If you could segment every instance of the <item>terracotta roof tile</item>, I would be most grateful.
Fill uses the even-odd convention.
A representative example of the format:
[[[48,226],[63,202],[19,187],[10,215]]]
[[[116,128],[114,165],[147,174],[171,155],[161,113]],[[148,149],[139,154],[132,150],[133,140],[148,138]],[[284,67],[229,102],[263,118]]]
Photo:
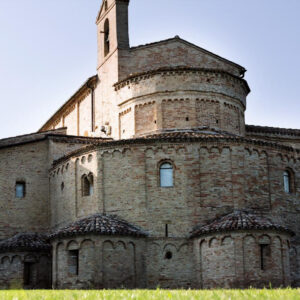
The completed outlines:
[[[246,133],[263,133],[268,134],[283,135],[300,136],[300,129],[281,128],[273,127],[262,126],[250,125],[246,125]]]
[[[257,215],[250,211],[244,210],[237,210],[233,212],[222,217],[216,219],[206,225],[201,225],[194,228],[191,234],[191,237],[198,237],[204,235],[213,233],[234,231],[241,230],[267,230],[284,231],[294,235],[292,231],[285,227],[281,225],[276,223],[265,217]]]
[[[222,131],[202,127],[204,128],[186,129],[174,129],[152,132],[134,137],[129,139],[116,140],[108,139],[96,140],[88,147],[73,151],[53,162],[52,169],[56,168],[58,164],[60,164],[78,155],[82,155],[91,151],[96,150],[100,145],[102,150],[106,147],[129,145],[147,144],[151,144],[155,142],[165,142],[169,143],[178,142],[182,143],[187,142],[211,142],[218,141],[216,142],[245,143],[270,147],[282,150],[300,153],[300,149],[295,148],[274,142],[266,141],[254,138],[246,138],[223,131]]]
[[[50,236],[51,239],[58,238],[73,236],[89,234],[108,235],[136,236],[146,236],[147,234],[143,231],[137,227],[129,223],[114,216],[105,215],[101,214],[96,214],[85,218],[84,218],[73,223],[52,233]]]
[[[8,239],[4,240],[0,242],[0,252],[13,251],[30,251],[37,250],[35,251],[46,250],[50,250],[51,246],[46,235],[44,235],[36,233],[20,233]]]
[[[214,129],[210,129],[206,127],[202,127],[204,128],[185,129],[181,130],[177,129],[172,129],[154,132],[143,135],[139,138],[150,139],[159,139],[180,138],[230,138],[239,139],[242,137],[227,132]]]
[[[90,145],[91,144],[98,144],[102,142],[107,142],[110,138],[93,137],[89,137],[77,136],[67,135],[63,132],[64,128],[60,128],[60,129],[28,134],[4,139],[0,139],[0,149],[9,147],[18,146],[25,144],[33,143],[46,140],[46,139],[50,139],[57,142],[73,143]]]

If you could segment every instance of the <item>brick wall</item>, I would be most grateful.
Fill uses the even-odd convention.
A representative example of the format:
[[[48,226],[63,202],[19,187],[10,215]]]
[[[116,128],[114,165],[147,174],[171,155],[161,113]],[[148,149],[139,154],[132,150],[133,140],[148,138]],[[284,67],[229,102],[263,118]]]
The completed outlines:
[[[92,214],[97,211],[98,205],[98,184],[97,157],[95,152],[92,152],[75,159],[69,161],[52,171],[50,175],[50,184],[51,214],[52,218],[51,221],[52,227],[56,227],[60,225],[67,224],[80,217]],[[89,196],[84,196],[82,189],[82,176],[93,174],[93,194]]]
[[[80,237],[53,242],[53,286],[56,288],[123,288],[145,287],[145,270],[144,257],[145,245],[143,240],[127,237],[104,237],[89,235],[91,236]],[[79,250],[79,262],[78,275],[70,273],[68,254],[68,250]]]
[[[48,172],[47,168],[48,164],[48,141],[42,141],[40,142],[32,143],[14,147],[6,148],[0,150],[0,167],[1,171],[0,182],[0,203],[1,207],[0,216],[0,239],[11,237],[16,233],[27,231],[28,232],[40,232],[49,229],[49,195]],[[15,189],[17,180],[25,183],[25,198],[16,198],[16,193]]]
[[[22,289],[26,288],[33,289],[39,288],[40,289],[46,289],[51,287],[51,258],[48,253],[44,253],[40,252],[39,253],[27,252],[11,252],[7,253],[0,253],[0,285],[2,289]],[[30,281],[27,285],[24,281],[24,262],[29,262],[33,264],[31,273]]]
[[[59,189],[49,190],[49,175],[48,171],[51,167],[53,160],[58,158],[71,151],[82,147],[83,145],[79,143],[56,142],[50,138],[46,140],[10,147],[0,149],[0,167],[1,171],[0,180],[0,205],[2,208],[0,214],[0,239],[8,238],[17,233],[24,232],[44,232],[50,230],[50,199],[53,194],[57,193],[57,199],[61,199],[61,180],[59,183]],[[25,198],[16,198],[16,182],[25,182]],[[72,181],[71,185],[73,186],[72,178],[67,178]],[[61,174],[61,170],[57,173]]]
[[[206,126],[210,128],[222,130],[239,135],[244,135],[245,131],[244,115],[247,92],[243,86],[243,82],[238,79],[212,72],[190,71],[164,71],[134,78],[116,86],[117,92],[117,101],[122,111],[121,116],[122,125],[121,134],[123,138],[123,131],[131,133],[128,137],[132,136],[132,130],[134,130],[134,135],[140,135],[148,133],[152,131],[164,129],[182,129]],[[123,115],[130,110],[135,111],[135,115]],[[122,120],[126,118],[126,122]]]
[[[68,135],[77,135],[78,133],[78,132],[77,107],[75,104],[70,110],[70,111],[64,118],[64,126],[67,127],[67,131]],[[58,128],[57,125],[56,128]],[[59,124],[58,125],[59,127]]]
[[[137,135],[141,134],[145,132],[151,132],[156,130],[157,128],[157,109],[156,102],[152,102],[148,103],[142,104],[135,106],[135,114],[134,118],[135,126],[135,130],[133,134]]]
[[[276,233],[268,232],[264,233],[258,232],[246,232],[242,233],[232,233],[211,235],[199,240],[195,241],[199,263],[198,268],[202,276],[198,277],[202,288],[211,288],[224,287],[228,288],[243,287],[269,287],[270,283],[275,287],[286,286],[290,284],[289,251],[289,237],[281,233]],[[270,248],[264,257],[263,262],[264,266],[262,270],[260,244],[268,244]]]
[[[291,281],[295,286],[299,280],[299,268],[295,267],[299,264],[299,223],[297,219],[299,212],[298,202],[299,198],[299,161],[293,157],[293,152],[288,152],[284,155],[279,154],[277,149],[267,146],[221,142],[204,141],[200,143],[154,143],[146,145],[130,145],[100,147],[93,154],[97,159],[97,168],[93,164],[85,164],[82,170],[95,173],[95,193],[97,193],[97,201],[81,202],[82,215],[94,212],[104,212],[118,215],[130,222],[139,226],[148,231],[153,239],[162,239],[163,243],[159,242],[159,255],[147,252],[152,263],[149,267],[149,286],[155,286],[158,282],[163,285],[173,287],[177,284],[187,287],[194,284],[191,278],[196,275],[188,263],[193,263],[194,257],[192,252],[186,262],[186,256],[179,251],[182,244],[190,242],[185,241],[193,227],[198,224],[204,224],[220,215],[231,212],[234,208],[241,209],[249,207],[296,232],[296,236],[291,241],[291,260],[297,264],[291,267],[293,276]],[[58,217],[53,224],[60,224],[76,216],[73,195],[63,201],[59,200],[54,196],[52,202],[68,206],[58,208],[58,213],[53,212],[53,220]],[[174,188],[159,187],[159,164],[164,161],[173,162],[174,172]],[[296,193],[286,194],[283,187],[283,172],[288,167],[295,171]],[[176,247],[176,258],[170,261],[163,259],[168,243],[174,244],[173,238],[182,240]],[[88,153],[73,158],[69,161],[70,169],[75,168],[75,161],[80,162]],[[178,274],[176,259],[182,260],[188,267]],[[237,280],[228,275],[222,282],[228,287]],[[179,282],[171,277],[172,273],[188,280]],[[157,242],[153,241],[153,245],[149,242],[149,249],[155,252]],[[208,287],[217,279],[207,279]],[[74,191],[74,182],[72,178],[69,183]],[[50,190],[59,190],[59,180],[58,187],[53,186]],[[226,247],[231,245],[232,241],[226,240]],[[216,272],[216,276],[223,277],[222,273]],[[166,237],[166,225],[168,225],[168,237]],[[59,215],[63,208],[66,213]],[[221,251],[217,246],[214,251]],[[78,184],[77,192],[81,191]],[[231,261],[228,256],[225,261]]]
[[[124,63],[127,69],[127,74],[146,71],[167,66],[180,66],[203,67],[210,69],[222,69],[239,76],[239,68],[233,65],[227,63],[211,55],[207,54],[207,52],[201,50],[197,47],[178,39],[172,40],[153,45],[137,48],[133,48],[130,52],[130,59],[126,60]]]

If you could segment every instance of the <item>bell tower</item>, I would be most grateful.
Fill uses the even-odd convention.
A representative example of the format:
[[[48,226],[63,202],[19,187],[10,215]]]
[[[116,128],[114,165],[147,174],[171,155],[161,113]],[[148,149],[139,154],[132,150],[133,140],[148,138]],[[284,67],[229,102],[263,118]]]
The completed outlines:
[[[119,50],[128,50],[129,48],[128,16],[128,12],[129,0],[103,0],[100,10],[98,14],[96,23],[98,32],[98,69],[108,60]]]

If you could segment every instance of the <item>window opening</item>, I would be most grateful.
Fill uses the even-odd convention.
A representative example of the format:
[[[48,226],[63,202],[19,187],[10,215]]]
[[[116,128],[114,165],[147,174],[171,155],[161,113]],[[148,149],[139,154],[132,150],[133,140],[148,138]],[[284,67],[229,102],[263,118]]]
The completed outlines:
[[[82,196],[89,196],[93,195],[94,190],[94,186],[93,175],[91,174],[87,175],[83,175],[82,178]]]
[[[16,182],[16,186],[15,191],[16,198],[24,198],[25,196],[25,186],[26,188],[25,182]]]
[[[168,237],[169,235],[169,231],[168,224],[165,224],[165,237]]]
[[[109,30],[110,32],[109,27],[109,21],[107,18],[104,24],[104,56],[105,56],[109,53],[110,49]]]
[[[89,195],[93,195],[94,190],[93,185],[93,177],[91,174],[89,177]]]
[[[26,286],[31,285],[33,284],[34,272],[34,263],[30,262],[25,262],[24,265],[24,285]]]
[[[173,187],[173,168],[172,164],[168,163],[163,163],[160,167],[160,186],[163,187]]]
[[[172,259],[172,255],[173,256],[171,251],[167,251],[165,255],[165,259],[169,259],[168,260]]]
[[[260,244],[260,258],[261,270],[266,270],[266,265],[267,257],[270,256],[270,245],[268,244]]]
[[[291,172],[287,171],[285,171],[283,175],[284,185],[284,191],[287,193],[291,193],[292,191],[292,179]]]
[[[69,273],[73,275],[78,275],[79,273],[79,250],[70,250],[69,253]]]
[[[61,184],[61,191],[63,191],[65,186],[63,181]]]

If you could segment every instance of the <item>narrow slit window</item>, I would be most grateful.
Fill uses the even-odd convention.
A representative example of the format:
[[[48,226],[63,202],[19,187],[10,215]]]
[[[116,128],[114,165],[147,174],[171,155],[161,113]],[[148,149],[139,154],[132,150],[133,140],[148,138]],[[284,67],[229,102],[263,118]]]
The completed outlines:
[[[268,244],[260,244],[260,264],[261,270],[266,270],[267,262],[267,260],[270,255],[270,245]]]
[[[163,163],[160,167],[160,186],[163,187],[172,187],[174,186],[173,179],[173,167],[171,163]]]
[[[24,198],[25,196],[25,190],[26,186],[25,182],[16,182],[15,190],[15,194],[16,198]]]
[[[69,273],[73,275],[79,275],[79,250],[70,250],[69,253]]]
[[[290,170],[286,170],[285,172],[284,170],[283,177],[284,189],[285,193],[293,193],[294,191],[294,175],[292,171]]]
[[[104,56],[107,56],[110,51],[110,38],[109,38],[110,36],[109,21],[107,18],[104,24]]]
[[[169,231],[168,224],[165,224],[165,237],[168,237],[169,235]]]

